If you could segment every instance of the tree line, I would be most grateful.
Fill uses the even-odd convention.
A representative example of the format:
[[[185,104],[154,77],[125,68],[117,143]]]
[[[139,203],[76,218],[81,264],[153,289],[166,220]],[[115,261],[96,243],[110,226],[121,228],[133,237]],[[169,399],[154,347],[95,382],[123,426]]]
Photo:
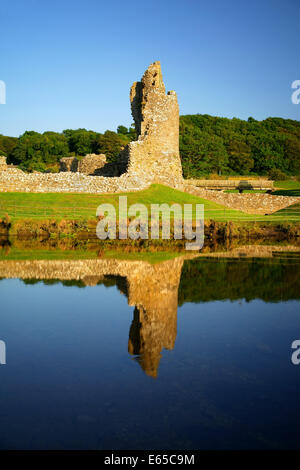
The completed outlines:
[[[231,119],[198,114],[180,116],[180,151],[184,177],[203,177],[213,173],[217,175],[267,175],[277,173],[276,180],[287,175],[300,175],[300,121],[280,118],[268,118],[260,122],[249,116],[247,121],[235,118]],[[8,162],[19,165],[24,171],[44,171],[48,170],[57,171],[60,158],[68,156],[83,156],[89,153],[105,153],[109,162],[116,160],[122,148],[131,141],[136,139],[136,133],[133,125],[129,128],[120,125],[116,132],[108,130],[102,133],[84,129],[72,130],[68,129],[60,133],[48,131],[41,134],[33,131],[27,131],[18,138],[0,135],[0,155],[8,156]]]
[[[41,134],[34,131],[27,131],[18,138],[4,136],[0,134],[0,155],[8,157],[8,163],[16,164],[22,169],[26,171],[57,171],[59,161],[62,157],[75,156],[80,157],[90,153],[105,154],[108,162],[116,160],[122,148],[128,144],[131,140],[135,140],[136,136],[134,128],[127,128],[124,126],[119,126],[116,133],[108,130],[103,133],[98,133],[90,130],[82,129],[73,130],[67,129],[60,133],[48,131]]]
[[[180,117],[180,151],[184,173],[186,177],[196,177],[213,173],[225,175],[227,174],[246,175],[250,174],[265,175],[276,172],[280,175],[300,175],[300,121],[280,118],[268,118],[260,122],[249,116],[247,121],[235,118],[231,119],[197,114],[199,115],[188,115]]]

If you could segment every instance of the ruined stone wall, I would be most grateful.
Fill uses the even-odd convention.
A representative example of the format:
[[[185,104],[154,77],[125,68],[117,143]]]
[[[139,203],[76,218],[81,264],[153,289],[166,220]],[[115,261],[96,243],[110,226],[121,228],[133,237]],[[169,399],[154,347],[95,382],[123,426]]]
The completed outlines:
[[[64,176],[36,174],[26,174],[15,171],[8,174],[6,179],[0,178],[0,191],[53,192],[117,192],[125,190],[138,190],[146,187],[154,182],[160,183],[180,189],[183,187],[182,171],[179,153],[179,111],[176,93],[172,90],[166,94],[161,71],[160,62],[155,62],[147,68],[140,82],[135,82],[131,88],[130,95],[131,107],[138,135],[138,140],[130,143],[120,154],[117,162],[112,164],[105,164],[104,155],[96,156],[88,155],[78,163],[77,157],[69,157],[61,159],[60,170]],[[93,181],[83,179],[84,174],[89,174],[97,175]],[[76,173],[82,173],[81,177],[77,176]],[[75,177],[70,177],[73,172]],[[116,176],[120,176],[118,181]]]
[[[77,172],[78,170],[78,159],[75,157],[64,157],[60,159],[60,164],[59,171],[62,172]]]
[[[158,61],[150,65],[143,76],[141,82],[136,82],[131,86],[130,97],[132,113],[138,135],[138,140],[130,143],[126,149],[128,156],[128,175],[137,176],[147,181],[160,183],[180,189],[182,186],[182,170],[179,152],[179,110],[176,93],[174,91],[170,91],[166,94],[162,76],[160,62]]]
[[[0,192],[26,192],[45,193],[49,192],[64,193],[89,193],[93,194],[114,193],[129,191],[136,191],[147,188],[148,184],[136,178],[130,178],[125,174],[120,177],[110,178],[91,176],[77,172],[43,173],[26,173],[17,168],[7,168],[6,172],[0,172]]]
[[[253,179],[249,179],[249,181],[245,179],[237,179],[220,179],[216,180],[208,179],[186,179],[184,184],[190,184],[197,187],[207,189],[239,189],[239,188],[243,189],[274,190],[274,181],[262,178]]]
[[[0,172],[8,170],[7,169],[6,157],[2,156],[0,156]]]
[[[172,90],[166,94],[161,71],[160,62],[154,62],[147,69],[140,82],[136,82],[132,85],[130,93],[131,108],[138,135],[138,140],[130,143],[120,154],[117,162],[106,164],[104,155],[88,155],[79,162],[76,157],[61,158],[61,174],[25,173],[18,169],[7,167],[5,157],[0,157],[0,191],[7,192],[64,192],[101,193],[113,193],[127,191],[136,191],[144,189],[154,182],[180,189],[231,208],[254,214],[269,214],[297,202],[300,198],[277,196],[262,194],[228,194],[217,191],[202,189],[183,180],[179,149],[179,111],[176,93]],[[100,176],[88,176],[91,174]]]
[[[106,164],[106,156],[103,154],[87,154],[84,158],[79,161],[78,166],[78,171],[81,173],[88,175],[93,175]]]
[[[96,171],[102,168],[106,163],[106,156],[103,154],[88,154],[80,160],[75,157],[64,157],[60,159],[60,163],[59,172],[77,172],[88,175],[92,175],[96,174]]]
[[[217,203],[221,205],[247,213],[252,214],[262,214],[260,215],[270,214],[293,204],[299,202],[299,197],[278,196],[264,193],[245,193],[241,194],[237,193],[225,193],[221,191],[210,190],[203,189],[190,184],[185,183],[184,190],[186,192]]]

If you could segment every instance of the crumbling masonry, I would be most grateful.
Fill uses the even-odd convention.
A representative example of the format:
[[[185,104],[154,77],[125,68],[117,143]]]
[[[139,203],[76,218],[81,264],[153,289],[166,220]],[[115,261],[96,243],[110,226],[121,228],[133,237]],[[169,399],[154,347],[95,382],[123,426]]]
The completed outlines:
[[[179,152],[179,110],[176,93],[172,90],[166,94],[159,60],[150,65],[140,81],[133,84],[130,91],[131,108],[138,136],[137,140],[128,144],[120,154],[117,162],[107,163],[105,155],[88,155],[80,161],[74,157],[62,159],[60,168],[62,172],[54,174],[34,173],[25,173],[19,169],[7,166],[5,157],[0,157],[0,192],[59,192],[102,193],[115,193],[127,191],[136,191],[147,188],[151,183],[160,183],[217,202],[222,205],[246,212],[266,214],[271,213],[297,202],[299,198],[280,196],[273,196],[266,194],[228,194],[199,188],[191,182],[183,180],[181,162]]]
[[[133,84],[130,91],[130,96],[131,108],[138,136],[138,140],[130,143],[124,153],[128,152],[128,166],[127,171],[129,175],[137,176],[151,182],[158,182],[169,186],[178,187],[182,186],[182,170],[179,149],[179,108],[175,91],[170,91],[166,94],[162,76],[160,62],[158,61],[150,65],[144,74],[141,81]]]

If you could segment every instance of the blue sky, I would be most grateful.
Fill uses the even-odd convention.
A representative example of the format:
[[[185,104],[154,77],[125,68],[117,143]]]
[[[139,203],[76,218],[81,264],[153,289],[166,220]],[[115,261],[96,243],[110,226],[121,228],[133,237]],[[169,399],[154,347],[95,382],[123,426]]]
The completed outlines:
[[[0,80],[5,81],[7,89],[7,103],[0,106],[0,134],[19,136],[26,130],[42,131],[82,127],[102,132],[108,129],[115,130],[119,124],[130,125],[132,121],[129,103],[129,89],[133,81],[139,80],[149,64],[160,59],[167,90],[177,90],[181,115],[198,113],[247,119],[250,115],[260,120],[272,115],[300,120],[300,106],[291,103],[291,83],[300,78],[299,61],[299,30],[300,0],[213,0],[152,0],[144,1],[98,0],[50,0],[0,0]]]

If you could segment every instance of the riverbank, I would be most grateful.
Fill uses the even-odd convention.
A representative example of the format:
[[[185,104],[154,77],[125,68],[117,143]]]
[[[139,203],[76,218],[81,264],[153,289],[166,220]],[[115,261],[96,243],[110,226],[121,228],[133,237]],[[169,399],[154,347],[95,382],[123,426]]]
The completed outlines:
[[[161,233],[162,227],[160,224],[160,238],[157,240],[151,240],[151,232],[149,227],[149,239],[143,239],[133,240],[129,238],[125,240],[120,240],[119,236],[118,223],[116,230],[116,239],[109,239],[102,241],[98,239],[96,233],[97,219],[68,220],[64,219],[59,220],[49,219],[42,220],[28,219],[23,219],[11,220],[8,216],[0,221],[0,236],[4,238],[16,238],[33,241],[34,240],[63,240],[67,239],[80,241],[83,240],[90,240],[108,246],[108,245],[115,246],[119,245],[123,247],[130,246],[157,247],[162,246],[166,247],[170,246],[184,248],[187,239],[184,234],[182,240],[178,240],[174,238],[174,228],[172,222],[170,229],[170,239],[162,239]],[[287,240],[300,238],[300,223],[290,222],[281,222],[277,223],[274,221],[269,222],[243,221],[227,221],[205,220],[204,227],[205,243],[209,241],[223,241],[236,239],[245,240],[253,240],[257,239],[262,240],[274,239],[279,240]]]
[[[151,204],[180,204],[181,208],[185,204],[191,204],[193,208],[191,215],[195,221],[195,210],[196,204],[204,204],[204,214],[205,244],[208,240],[223,241],[234,239],[249,240],[266,240],[270,239],[287,240],[300,237],[300,203],[293,204],[269,215],[250,214],[223,206],[213,201],[157,184],[143,191],[115,194],[95,195],[81,194],[0,193],[0,236],[8,238],[14,237],[27,240],[42,239],[59,239],[94,240],[100,243],[96,236],[96,227],[98,220],[96,216],[97,207],[101,204],[111,204],[119,214],[119,196],[127,196],[127,207],[133,204],[144,204],[150,216]],[[126,247],[148,247],[153,246],[154,250],[161,246],[183,249],[185,244],[186,240],[175,240],[171,222],[171,240],[151,240],[151,234],[149,230],[149,240],[118,240],[118,222],[116,240],[105,240],[106,245]]]

